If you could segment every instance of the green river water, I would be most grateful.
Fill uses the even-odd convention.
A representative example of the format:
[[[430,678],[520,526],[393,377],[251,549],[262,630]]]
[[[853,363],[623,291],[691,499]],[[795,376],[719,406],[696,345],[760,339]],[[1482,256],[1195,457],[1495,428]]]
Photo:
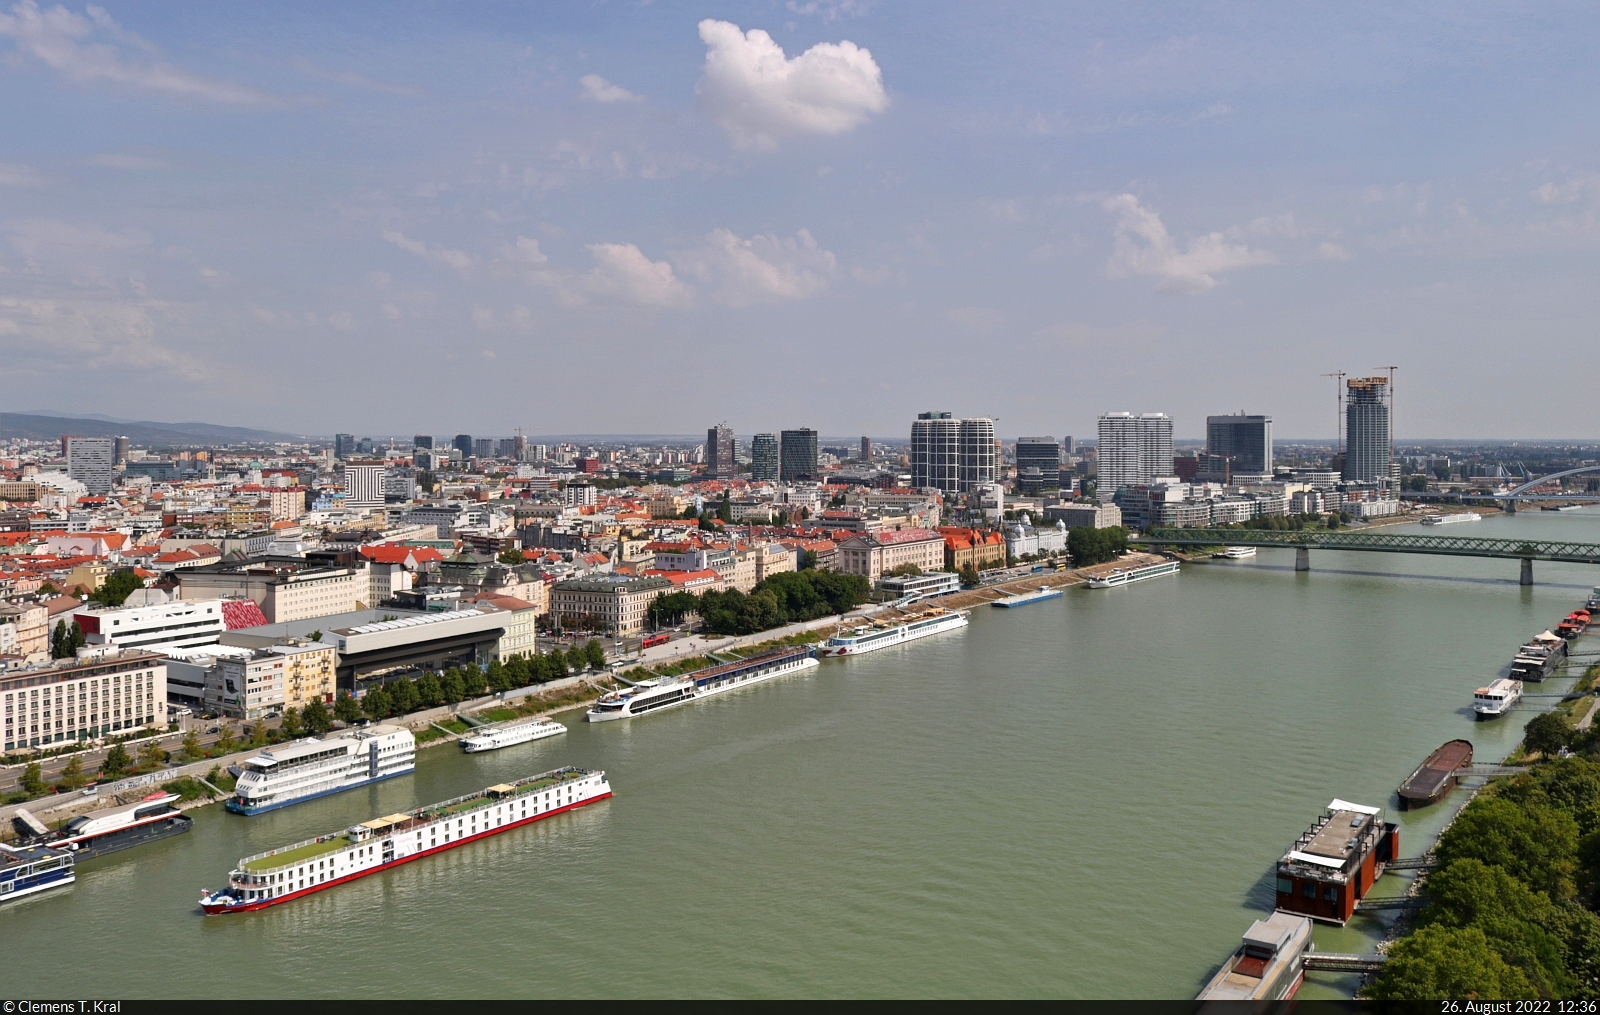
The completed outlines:
[[[590,726],[570,711],[566,736],[469,758],[450,746],[421,751],[416,775],[251,818],[201,808],[190,834],[82,864],[77,885],[0,908],[10,997],[841,997],[860,996],[1191,998],[1272,898],[1272,865],[1332,797],[1389,807],[1406,856],[1419,852],[1463,797],[1410,814],[1395,811],[1394,787],[1443,740],[1471,738],[1481,762],[1504,756],[1533,712],[1474,724],[1471,691],[1505,669],[1516,645],[1582,603],[1600,568],[1536,563],[1535,588],[1518,588],[1515,561],[1314,551],[1311,573],[1292,572],[1292,551],[1270,550],[1246,561],[1187,564],[1180,575],[1107,592],[1081,589],[1019,610],[977,609],[969,629],[786,677],[639,719]],[[238,857],[566,763],[607,770],[613,799],[262,913],[204,918],[194,903],[202,886],[219,886]],[[1493,517],[1446,532],[1600,541],[1600,514],[1590,511]],[[1317,928],[1319,950],[1369,951],[1382,927],[1360,916],[1348,929]],[[1302,997],[1349,996],[1351,978],[1314,973]],[[1391,876],[1377,890],[1398,893],[1404,884]]]

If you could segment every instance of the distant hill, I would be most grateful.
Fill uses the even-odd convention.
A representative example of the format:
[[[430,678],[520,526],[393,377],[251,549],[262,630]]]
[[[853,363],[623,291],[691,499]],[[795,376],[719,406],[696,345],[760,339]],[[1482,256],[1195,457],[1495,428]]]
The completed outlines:
[[[122,422],[96,418],[14,413],[0,413],[0,436],[20,437],[35,440],[53,440],[65,435],[104,436],[127,436],[133,445],[149,447],[182,447],[213,443],[224,444],[258,441],[278,441],[299,439],[292,435],[247,428],[216,425],[199,422],[167,423],[144,421]]]

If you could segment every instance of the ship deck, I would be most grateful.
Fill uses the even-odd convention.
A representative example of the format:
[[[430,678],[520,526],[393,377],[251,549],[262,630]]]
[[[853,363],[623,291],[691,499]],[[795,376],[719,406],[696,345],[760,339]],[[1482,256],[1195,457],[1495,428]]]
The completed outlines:
[[[324,841],[310,843],[270,854],[247,862],[242,865],[243,869],[251,871],[258,871],[290,865],[338,851],[353,844],[347,836],[339,835]]]

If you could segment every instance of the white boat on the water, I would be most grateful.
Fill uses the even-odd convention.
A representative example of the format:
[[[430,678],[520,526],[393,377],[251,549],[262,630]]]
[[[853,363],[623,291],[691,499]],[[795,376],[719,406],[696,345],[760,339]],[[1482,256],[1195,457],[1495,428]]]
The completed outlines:
[[[1458,513],[1425,515],[1420,519],[1420,523],[1426,525],[1437,525],[1480,521],[1483,517],[1475,512],[1468,511]]]
[[[477,753],[499,749],[566,733],[567,727],[550,719],[540,719],[531,722],[502,726],[480,727],[461,739],[460,743],[465,753]]]
[[[1477,688],[1474,695],[1474,710],[1476,719],[1488,719],[1497,717],[1509,711],[1522,698],[1523,686],[1521,681],[1504,678],[1498,678],[1486,687]]]
[[[940,609],[928,613],[919,618],[906,621],[886,621],[830,637],[818,650],[818,655],[839,657],[858,655],[968,626],[968,617],[966,612]]]
[[[1175,561],[1164,561],[1157,564],[1136,568],[1118,568],[1090,579],[1087,586],[1092,589],[1101,589],[1118,587],[1128,584],[1177,573],[1180,565]]]
[[[776,650],[714,666],[679,676],[642,681],[622,689],[607,692],[586,713],[586,721],[598,722],[629,718],[774,677],[819,665],[810,646]]]
[[[1061,597],[1063,593],[1060,589],[1042,586],[1034,591],[1009,595],[991,602],[991,606],[1001,608],[1014,608],[1053,598]]]
[[[1243,559],[1255,557],[1257,550],[1252,546],[1229,546],[1220,551],[1213,554],[1213,558],[1228,559]]]

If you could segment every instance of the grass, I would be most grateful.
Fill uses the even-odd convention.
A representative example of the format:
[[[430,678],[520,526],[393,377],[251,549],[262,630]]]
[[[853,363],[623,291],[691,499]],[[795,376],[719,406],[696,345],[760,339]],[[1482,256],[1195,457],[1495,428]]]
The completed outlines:
[[[177,794],[180,798],[180,802],[187,802],[204,797],[209,799],[215,797],[215,793],[198,780],[190,777],[184,777],[164,784],[161,786],[167,792]]]
[[[244,865],[246,869],[257,871],[282,867],[337,851],[351,844],[347,837],[341,835],[322,842],[317,842],[257,859]]]
[[[474,714],[476,718],[490,722],[501,722],[510,720],[518,717],[517,712],[507,707],[500,707]]]
[[[716,665],[718,665],[718,661],[702,655],[687,658],[654,668],[651,672],[661,676],[675,676]]]
[[[420,730],[414,731],[415,740],[419,743],[426,743],[443,738],[448,735],[437,726],[442,726],[456,734],[465,734],[470,728],[467,724],[459,720],[452,719],[446,722],[428,726]]]

